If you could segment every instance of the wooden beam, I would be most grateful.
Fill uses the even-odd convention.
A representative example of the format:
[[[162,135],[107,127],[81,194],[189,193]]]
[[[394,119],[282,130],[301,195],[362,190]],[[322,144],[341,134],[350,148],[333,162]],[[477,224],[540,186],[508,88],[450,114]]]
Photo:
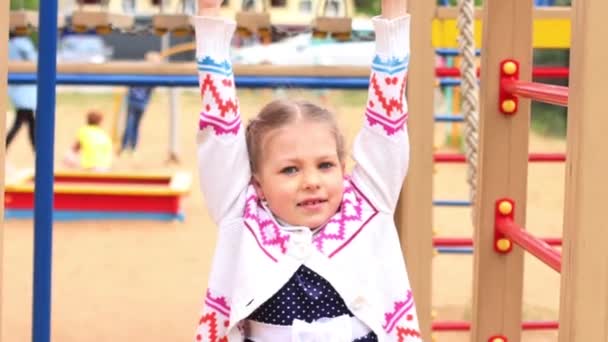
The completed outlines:
[[[38,12],[29,10],[16,10],[14,11],[10,11],[9,24],[9,30],[12,31],[17,29],[30,28],[36,29],[38,26]]]
[[[408,0],[408,11],[411,15],[411,52],[407,91],[410,116],[408,120],[408,129],[410,141],[410,166],[395,214],[395,219],[408,270],[419,318],[422,340],[431,342],[432,304],[432,263],[433,253],[432,242],[433,146],[434,112],[433,91],[435,84],[434,68],[435,52],[431,44],[432,29],[429,24],[433,18],[435,7],[434,1],[422,0]]]
[[[533,19],[571,19],[571,7],[548,7],[546,8],[537,8],[533,9]],[[454,7],[437,7],[435,17],[437,19],[457,19],[458,15],[458,8]],[[481,19],[483,15],[483,9],[479,6],[475,11],[475,19]]]
[[[575,0],[573,7],[573,25],[568,122],[565,206],[563,237],[561,296],[559,342],[582,341],[608,341],[608,303],[606,299],[608,292],[608,221],[606,217],[606,199],[608,195],[608,155],[605,151],[606,133],[605,128],[608,124],[605,102],[604,81],[608,76],[608,49],[605,43],[608,32],[605,15],[608,11],[608,2],[604,0]]]
[[[193,30],[192,25],[190,20],[190,16],[183,14],[168,14],[160,13],[162,14],[157,14],[152,17],[152,24],[157,32],[169,32],[175,30]]]
[[[103,27],[110,27],[120,29],[126,29],[132,27],[134,23],[134,18],[130,15],[110,13],[103,11],[74,11],[72,14],[72,25],[75,27],[80,27],[92,29]]]
[[[516,247],[508,254],[503,255],[494,252],[494,223],[495,201],[505,196],[515,200],[515,222],[525,228],[530,102],[520,99],[518,112],[508,117],[499,112],[499,71],[501,61],[512,57],[520,62],[521,80],[529,80],[532,63],[532,0],[485,0],[484,5],[484,50],[482,57],[482,77],[480,91],[480,122],[477,195],[474,242],[475,248],[474,259],[473,314],[471,341],[486,342],[491,336],[502,335],[509,341],[520,341],[523,277],[523,251]]]
[[[7,97],[7,73],[8,71],[6,67],[8,63],[8,40],[5,38],[9,36],[9,25],[0,25],[0,37],[4,37],[0,41],[0,94],[3,94],[0,97],[0,136],[5,137],[6,118],[6,114],[8,108]],[[0,203],[4,203],[4,192],[5,188],[4,184],[5,176],[5,144],[0,144],[0,173]],[[3,255],[4,254],[3,245],[4,219],[0,220],[0,293],[2,293]],[[0,5],[0,22],[9,22],[9,15],[10,1],[5,1],[3,5]],[[0,336],[2,336],[2,301],[0,297]],[[4,218],[4,206],[0,207],[0,217]]]

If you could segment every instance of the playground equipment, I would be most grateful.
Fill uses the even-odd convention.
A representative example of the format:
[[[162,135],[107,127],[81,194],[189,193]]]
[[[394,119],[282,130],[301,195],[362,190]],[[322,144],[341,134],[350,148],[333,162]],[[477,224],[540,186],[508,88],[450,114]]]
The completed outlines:
[[[423,337],[430,341],[430,330],[471,329],[474,341],[519,341],[521,328],[557,328],[557,323],[541,322],[521,323],[521,282],[522,252],[514,243],[528,247],[521,237],[525,210],[525,172],[528,161],[528,102],[516,97],[548,94],[551,101],[565,104],[564,87],[558,92],[538,89],[515,78],[514,70],[525,80],[531,76],[532,1],[486,0],[484,50],[482,65],[481,153],[479,163],[475,248],[476,285],[473,322],[431,322],[430,276],[432,255],[432,174],[433,158],[432,143],[433,115],[412,115],[409,120],[411,144],[416,147],[410,155],[412,165],[396,216],[418,304]],[[571,76],[569,138],[567,160],[569,168],[564,246],[563,285],[560,330],[561,341],[593,341],[601,338],[601,328],[608,307],[598,305],[597,296],[603,297],[607,288],[604,265],[608,256],[603,251],[608,238],[602,226],[604,208],[598,199],[608,196],[607,184],[601,180],[608,168],[607,156],[599,152],[608,118],[604,117],[600,82],[608,76],[608,67],[603,64],[607,56],[602,43],[607,31],[600,24],[608,5],[602,0],[577,0],[573,18],[586,20],[574,26]],[[50,218],[52,211],[52,129],[41,133],[41,146],[38,152],[37,168],[42,171],[36,178],[38,202],[36,228],[37,253],[35,258],[34,339],[43,341],[48,335],[50,284]],[[409,77],[410,112],[431,114],[433,109],[432,92],[436,72],[432,63],[435,52],[428,42],[433,34],[426,20],[412,22],[412,62]],[[95,74],[81,82],[64,73],[61,80],[75,84],[98,81],[110,84],[160,81],[168,85],[188,84],[188,79],[179,79],[184,73],[170,73],[171,65],[142,77],[113,70],[111,75]],[[53,127],[55,60],[48,58],[40,62],[38,82],[47,95],[40,108],[43,127]],[[240,77],[240,84],[258,87],[278,85],[281,78],[275,74],[268,79],[250,75]],[[409,11],[416,17],[432,17],[435,9],[432,2],[410,0]],[[348,82],[348,76],[337,76],[334,69],[329,80],[334,86],[365,87],[366,81]],[[295,79],[302,86],[323,85],[324,77],[310,75]],[[40,52],[54,56],[54,39],[46,38]],[[520,67],[501,69],[500,64],[510,58]],[[53,1],[44,1],[42,11],[54,13]],[[33,74],[21,79],[14,74],[11,81],[34,82]],[[40,17],[46,27],[54,25],[53,19]],[[258,75],[271,69],[249,69]],[[546,246],[535,242],[536,250],[544,251]],[[292,82],[291,78],[282,78],[283,84]],[[499,79],[500,70],[505,73],[503,81]],[[45,35],[54,30],[41,30]],[[170,81],[174,74],[178,81]]]
[[[72,26],[75,32],[85,32],[93,28],[98,34],[105,34],[109,33],[114,29],[126,29],[133,26],[134,20],[132,16],[124,14],[110,13],[107,11],[107,7],[109,0],[77,0],[78,10],[72,13]],[[91,6],[98,6],[97,10],[91,10]]]
[[[271,42],[271,18],[267,8],[268,6],[266,0],[260,0],[258,1],[253,1],[252,5],[248,8],[245,8],[245,2],[242,2],[240,10],[236,12],[235,17],[237,25],[236,33],[242,37],[250,37],[257,34],[262,42]],[[255,6],[259,4],[259,8]]]
[[[336,13],[332,16],[328,15],[330,1],[326,0],[318,0],[318,4],[316,12],[318,16],[313,20],[312,27],[312,35],[317,38],[323,38],[329,35],[339,41],[346,41],[351,37],[352,25],[352,18],[348,16],[348,9],[347,1],[342,1],[343,5],[343,14]]]
[[[54,175],[54,220],[69,220],[92,219],[98,220],[115,219],[182,220],[183,216],[180,203],[182,197],[189,193],[191,185],[190,175],[184,172],[136,174],[120,173],[75,172],[58,171]],[[23,170],[5,184],[5,219],[18,218],[31,218],[33,213],[34,185],[34,170]]]
[[[163,35],[169,32],[177,36],[185,36],[193,34],[194,30],[190,22],[189,16],[186,12],[187,2],[192,0],[180,0],[181,8],[181,13],[166,13],[164,4],[166,3],[166,0],[151,0],[151,3],[159,8],[159,13],[155,14],[152,19],[152,24],[154,31],[157,35]]]
[[[37,29],[38,19],[38,13],[34,11],[21,9],[23,10],[11,11],[9,19],[9,30],[15,34],[24,35],[31,31]]]

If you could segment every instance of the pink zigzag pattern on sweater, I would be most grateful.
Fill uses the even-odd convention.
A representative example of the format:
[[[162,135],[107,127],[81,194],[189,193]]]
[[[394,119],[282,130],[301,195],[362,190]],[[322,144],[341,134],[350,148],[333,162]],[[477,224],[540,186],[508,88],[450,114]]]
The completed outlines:
[[[226,298],[222,296],[218,296],[214,297],[209,289],[206,291],[205,304],[210,308],[214,310],[227,317],[229,317],[230,311],[231,310]]]
[[[385,322],[383,327],[388,334],[392,331],[399,320],[414,307],[414,303],[412,291],[408,289],[406,297],[403,301],[398,301],[394,303],[394,311],[385,313]]]
[[[389,118],[378,113],[374,111],[368,107],[366,111],[366,118],[369,125],[371,127],[375,125],[380,125],[389,136],[393,135],[399,131],[403,130],[407,120],[408,114],[406,113],[400,117],[394,120],[389,119]]]
[[[236,117],[232,120],[227,120],[223,118],[206,114],[201,112],[199,119],[199,129],[202,130],[210,126],[214,131],[216,135],[232,134],[235,135],[237,134],[241,126],[241,120],[239,116]]]
[[[362,194],[360,194],[354,185],[349,179],[345,181],[343,196],[340,211],[334,215],[315,237],[313,241],[317,249],[322,253],[332,257],[351,241],[377,213],[377,211]],[[330,252],[325,250],[327,249],[325,242],[338,242],[336,247]],[[372,209],[369,216],[364,217],[363,212],[363,208],[366,204]]]
[[[281,253],[285,254],[287,250],[286,244],[289,240],[289,234],[281,235],[281,230],[264,208],[259,205],[258,198],[254,191],[249,191],[253,193],[248,194],[245,206],[245,211],[243,215],[245,220],[251,220],[255,222],[257,226],[257,229],[246,223],[249,229],[253,234],[260,246],[268,256],[276,262],[277,260],[272,255],[266,247],[278,247]]]
[[[351,186],[347,186],[344,190],[342,203],[340,212],[329,220],[327,224],[336,223],[339,225],[338,231],[334,233],[328,233],[326,229],[321,230],[313,241],[319,251],[323,252],[323,242],[329,239],[336,240],[340,240],[344,239],[345,229],[345,225],[347,221],[360,220],[361,218],[361,207],[362,199],[355,196],[348,196],[354,193],[354,188]],[[348,215],[346,206],[355,211],[355,215]],[[350,198],[350,197],[354,197],[354,201]]]

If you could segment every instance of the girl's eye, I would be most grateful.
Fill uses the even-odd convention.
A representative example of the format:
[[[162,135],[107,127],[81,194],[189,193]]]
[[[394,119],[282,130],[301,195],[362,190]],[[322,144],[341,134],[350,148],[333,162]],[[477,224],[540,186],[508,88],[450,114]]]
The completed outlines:
[[[296,167],[292,166],[288,166],[290,167],[286,167],[282,169],[281,169],[280,173],[290,175],[288,174],[293,174],[297,172],[298,171]]]
[[[334,163],[330,162],[324,162],[320,164],[319,163],[319,168],[322,169],[329,169],[333,167],[334,165]]]

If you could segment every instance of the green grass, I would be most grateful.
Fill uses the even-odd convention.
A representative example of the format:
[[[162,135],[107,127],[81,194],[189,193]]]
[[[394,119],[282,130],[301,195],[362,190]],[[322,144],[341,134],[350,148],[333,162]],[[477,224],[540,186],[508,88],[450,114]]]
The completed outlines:
[[[531,129],[536,133],[543,136],[558,137],[565,138],[567,126],[567,112],[565,108],[563,108],[551,105],[539,103],[533,103],[532,108]]]

